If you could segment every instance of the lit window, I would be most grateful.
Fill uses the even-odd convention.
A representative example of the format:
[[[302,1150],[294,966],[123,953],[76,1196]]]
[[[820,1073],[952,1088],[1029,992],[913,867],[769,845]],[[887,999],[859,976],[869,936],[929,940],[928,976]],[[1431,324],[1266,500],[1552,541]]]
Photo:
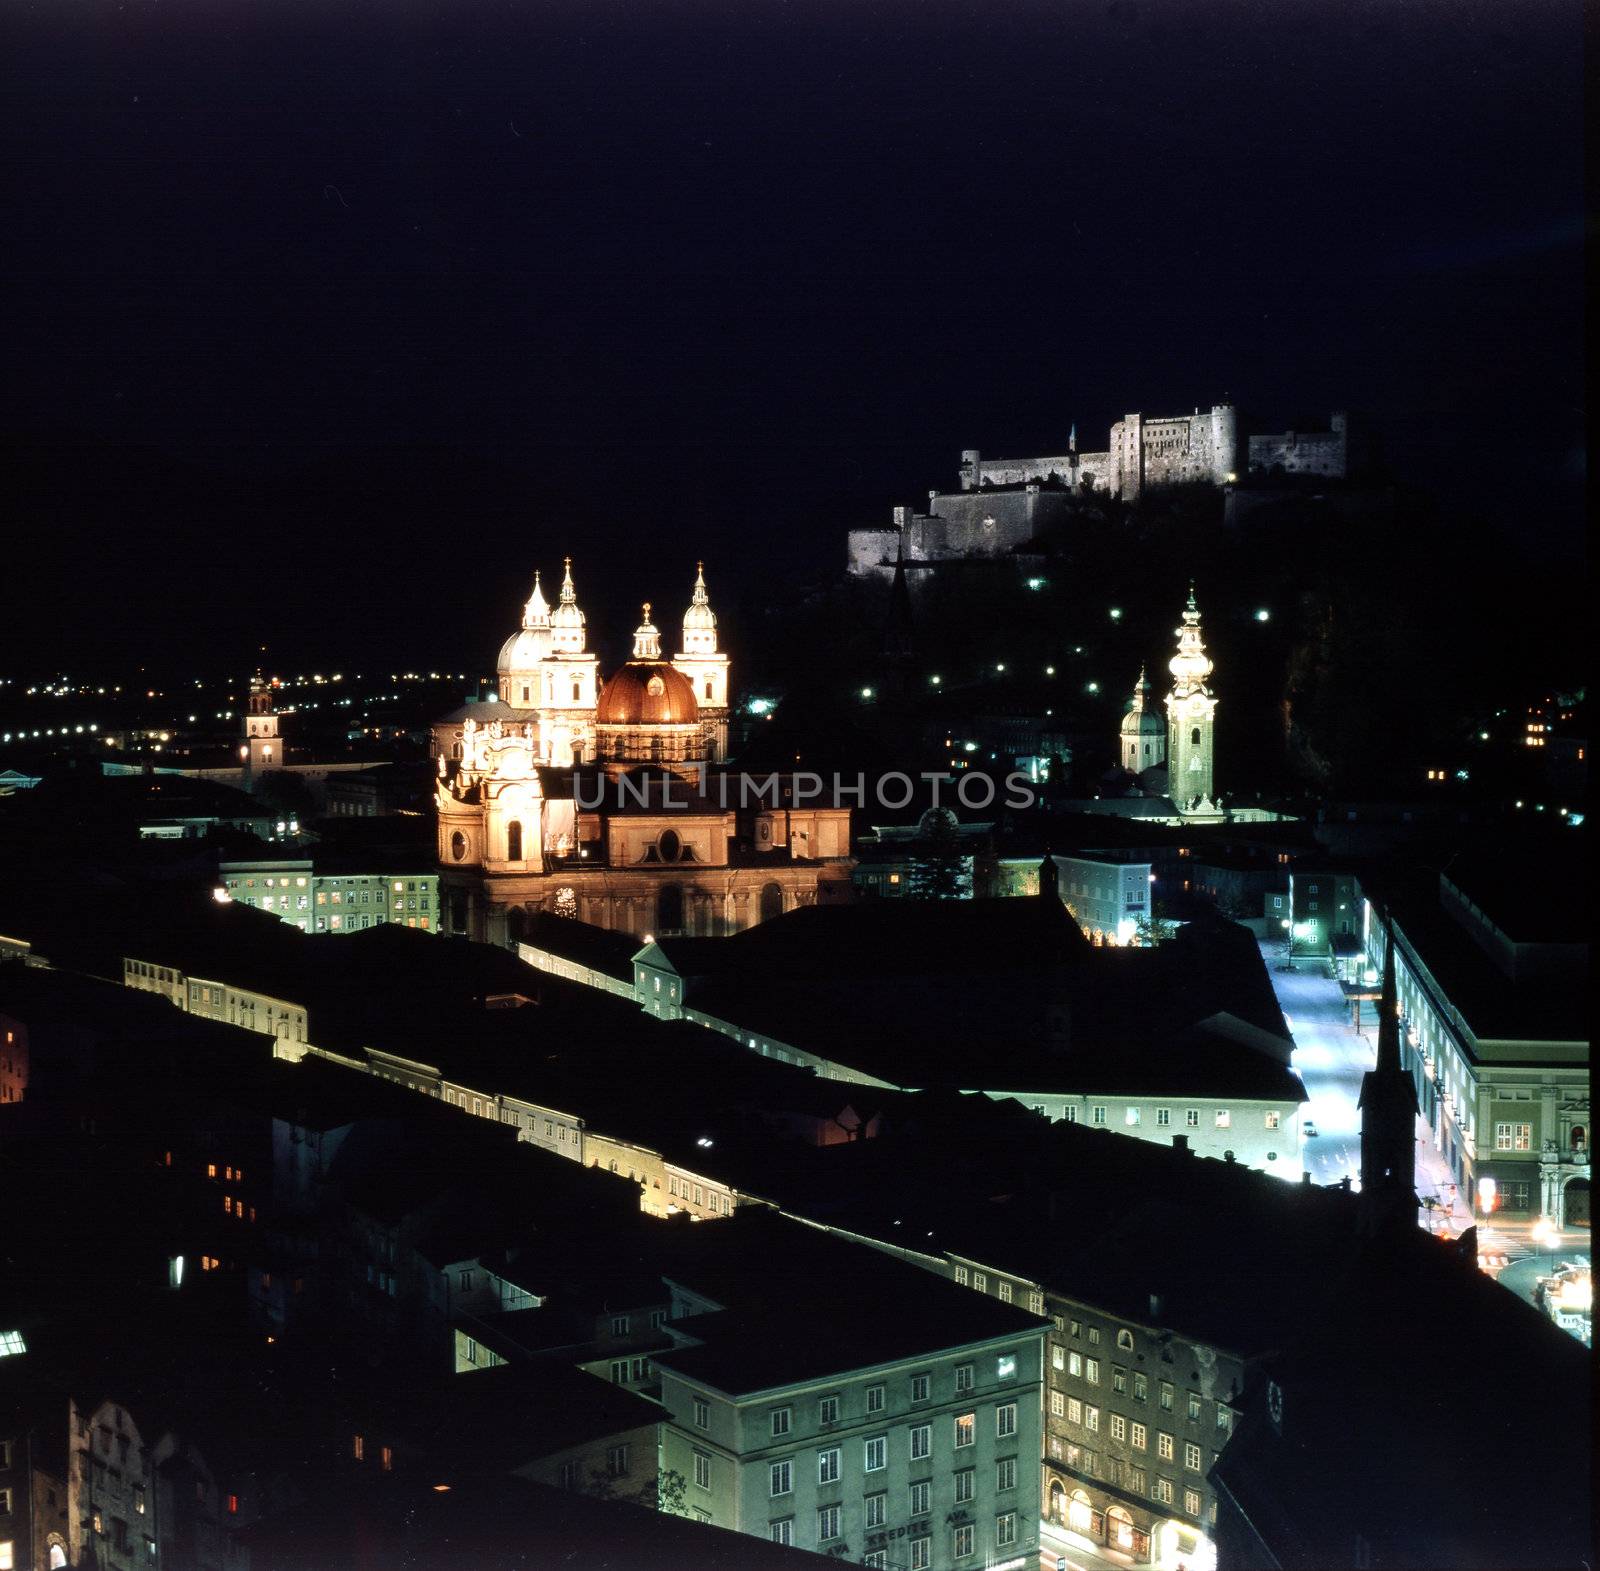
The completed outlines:
[[[957,1449],[973,1445],[975,1441],[975,1414],[957,1415],[954,1420],[954,1444]]]

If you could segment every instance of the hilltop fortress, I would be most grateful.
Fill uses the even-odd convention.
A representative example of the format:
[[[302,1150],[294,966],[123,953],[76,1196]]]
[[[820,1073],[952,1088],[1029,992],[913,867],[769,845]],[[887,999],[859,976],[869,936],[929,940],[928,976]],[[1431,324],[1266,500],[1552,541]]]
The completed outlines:
[[[1187,415],[1157,417],[1130,412],[1112,426],[1106,451],[1078,452],[1075,427],[1062,454],[986,460],[975,448],[962,451],[957,492],[930,491],[926,513],[896,506],[891,527],[849,532],[849,571],[858,577],[891,573],[897,560],[929,562],[1014,556],[1066,518],[1084,493],[1135,502],[1145,490],[1197,482],[1229,487],[1241,479],[1239,426],[1235,406],[1225,403]],[[1347,416],[1335,411],[1327,431],[1249,434],[1244,445],[1244,474],[1262,478],[1283,474],[1345,478],[1349,464]]]

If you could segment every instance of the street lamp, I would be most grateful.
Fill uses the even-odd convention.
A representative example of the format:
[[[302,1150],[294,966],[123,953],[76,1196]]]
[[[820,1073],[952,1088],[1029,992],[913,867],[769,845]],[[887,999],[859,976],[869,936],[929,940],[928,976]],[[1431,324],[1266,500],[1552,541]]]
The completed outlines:
[[[1548,1216],[1542,1216],[1532,1229],[1532,1237],[1536,1243],[1541,1244],[1548,1255],[1550,1264],[1547,1275],[1553,1275],[1555,1270],[1554,1253],[1560,1239],[1560,1232]]]

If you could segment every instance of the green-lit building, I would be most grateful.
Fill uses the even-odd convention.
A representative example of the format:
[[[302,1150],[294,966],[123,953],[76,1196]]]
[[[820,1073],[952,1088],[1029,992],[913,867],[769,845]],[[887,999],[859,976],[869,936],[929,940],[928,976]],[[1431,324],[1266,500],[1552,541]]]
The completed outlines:
[[[438,875],[423,860],[398,858],[393,866],[367,859],[358,868],[347,859],[271,858],[223,863],[219,866],[219,895],[271,913],[309,933],[351,932],[390,922],[437,932],[439,920]]]

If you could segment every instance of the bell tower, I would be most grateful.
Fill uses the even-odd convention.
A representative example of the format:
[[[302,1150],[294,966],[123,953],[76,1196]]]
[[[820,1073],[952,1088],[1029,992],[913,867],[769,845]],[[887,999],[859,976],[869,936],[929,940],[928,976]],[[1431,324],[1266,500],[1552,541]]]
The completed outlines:
[[[1183,813],[1215,814],[1213,756],[1215,699],[1207,683],[1214,666],[1205,649],[1193,584],[1178,632],[1178,652],[1168,664],[1175,683],[1166,700],[1168,746],[1169,795]]]
[[[273,694],[273,683],[266,681],[258,670],[252,680],[243,722],[244,739],[240,747],[245,789],[250,789],[263,771],[283,767],[283,752]]]
[[[688,679],[693,688],[703,726],[708,761],[721,762],[727,758],[729,662],[727,654],[718,650],[717,619],[711,608],[702,563],[697,563],[697,575],[690,604],[683,618],[681,651],[672,657],[672,665]]]

